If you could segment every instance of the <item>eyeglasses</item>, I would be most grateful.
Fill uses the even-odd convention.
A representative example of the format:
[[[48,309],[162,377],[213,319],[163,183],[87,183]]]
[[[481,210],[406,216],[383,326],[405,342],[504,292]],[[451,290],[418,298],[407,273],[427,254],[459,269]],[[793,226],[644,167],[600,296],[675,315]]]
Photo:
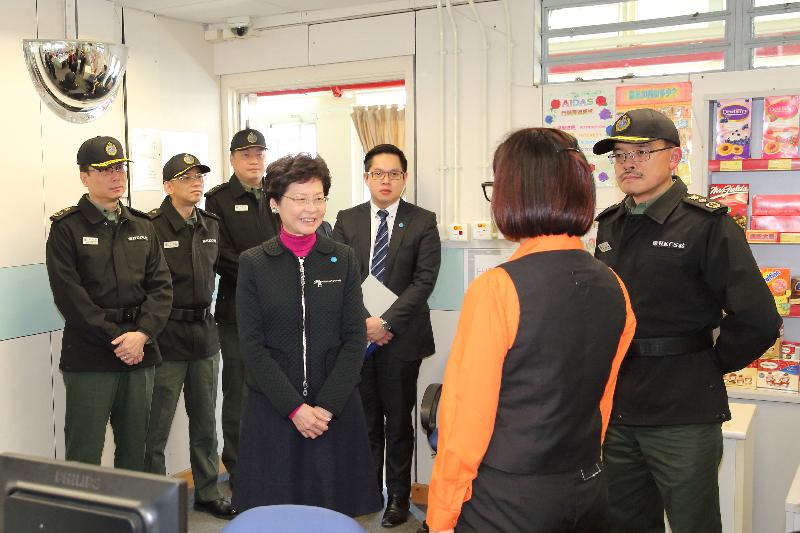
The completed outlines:
[[[185,174],[174,178],[170,181],[181,182],[188,182],[197,180],[201,181],[205,181],[209,173],[203,173],[201,174],[194,174],[196,175]]]
[[[649,160],[652,153],[669,150],[675,147],[668,146],[660,149],[651,150],[641,149],[635,150],[628,152],[621,152],[609,154],[607,157],[612,163],[621,164],[628,160],[635,162],[645,162]]]
[[[403,178],[405,174],[405,172],[397,170],[385,171],[380,169],[372,171],[366,173],[372,180],[379,181],[386,177],[393,181],[399,180]]]
[[[481,185],[485,199],[490,202],[491,202],[493,187],[493,181],[485,181],[487,182],[482,182]]]
[[[99,168],[90,168],[88,172],[95,172],[106,175],[113,173],[127,172],[128,165],[123,163],[124,164],[117,164]]]
[[[283,197],[293,201],[297,205],[313,206],[317,207],[322,205],[326,203],[329,198],[324,196],[312,197],[293,197],[282,195]]]

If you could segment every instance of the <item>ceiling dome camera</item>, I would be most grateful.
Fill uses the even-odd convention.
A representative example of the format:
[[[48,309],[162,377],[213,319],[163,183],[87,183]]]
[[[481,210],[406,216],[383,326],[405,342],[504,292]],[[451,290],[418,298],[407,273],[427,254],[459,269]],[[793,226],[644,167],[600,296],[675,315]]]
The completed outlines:
[[[227,23],[232,34],[237,37],[243,37],[248,34],[251,24],[250,17],[246,16],[241,17],[234,17],[227,19]]]

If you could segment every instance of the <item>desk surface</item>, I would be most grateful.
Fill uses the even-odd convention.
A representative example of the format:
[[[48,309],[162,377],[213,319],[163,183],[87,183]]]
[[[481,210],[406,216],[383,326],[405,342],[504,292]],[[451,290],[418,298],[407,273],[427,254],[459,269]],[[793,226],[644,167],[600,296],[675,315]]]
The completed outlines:
[[[723,438],[742,440],[746,439],[756,410],[756,406],[752,404],[731,403],[729,406],[731,411],[732,419],[723,423],[722,428]]]

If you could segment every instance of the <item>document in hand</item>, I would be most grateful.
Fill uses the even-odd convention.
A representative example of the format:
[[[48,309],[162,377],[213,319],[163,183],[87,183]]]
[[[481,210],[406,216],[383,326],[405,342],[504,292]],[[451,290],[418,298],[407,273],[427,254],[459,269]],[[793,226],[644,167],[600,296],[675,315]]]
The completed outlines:
[[[372,316],[381,316],[395,301],[398,297],[394,293],[372,275],[368,275],[362,285],[362,289],[364,305]]]

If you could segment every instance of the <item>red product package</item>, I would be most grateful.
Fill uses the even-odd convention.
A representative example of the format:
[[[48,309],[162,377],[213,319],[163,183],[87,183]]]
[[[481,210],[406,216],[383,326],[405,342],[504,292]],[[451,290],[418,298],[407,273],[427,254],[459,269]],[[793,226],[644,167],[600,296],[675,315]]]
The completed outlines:
[[[790,216],[754,215],[752,215],[750,221],[750,230],[765,230],[781,232],[800,232],[800,215]]]
[[[755,195],[753,198],[752,211],[751,215],[768,215],[791,216],[800,216],[800,194],[787,194],[785,195]]]
[[[709,191],[709,200],[715,201],[728,207],[728,213],[743,230],[747,229],[747,209],[749,193],[749,184],[711,184]]]

